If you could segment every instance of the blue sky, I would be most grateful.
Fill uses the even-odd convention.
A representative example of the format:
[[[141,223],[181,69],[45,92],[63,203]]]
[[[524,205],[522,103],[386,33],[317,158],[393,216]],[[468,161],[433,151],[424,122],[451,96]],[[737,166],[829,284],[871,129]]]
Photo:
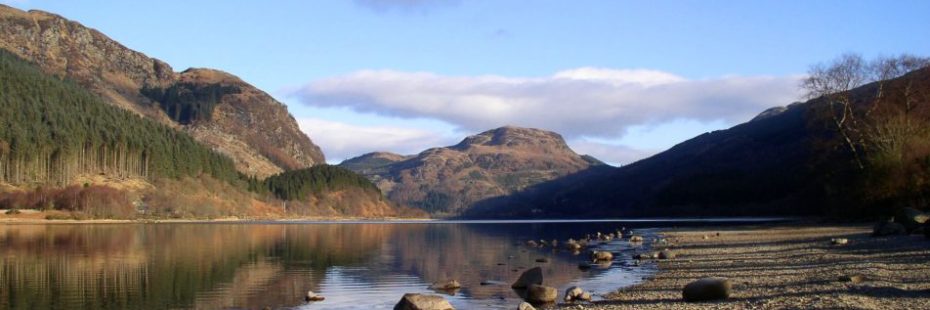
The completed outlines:
[[[209,67],[228,71],[269,92],[284,103],[332,162],[377,149],[411,154],[430,146],[450,144],[473,132],[509,124],[560,131],[578,152],[593,154],[612,163],[624,164],[706,131],[725,128],[744,121],[768,107],[801,100],[796,82],[811,64],[829,60],[847,51],[870,57],[903,53],[930,56],[930,1],[507,1],[503,0],[211,1],[83,1],[0,0],[17,8],[51,11],[99,30],[127,46],[168,62],[178,71],[191,67]]]

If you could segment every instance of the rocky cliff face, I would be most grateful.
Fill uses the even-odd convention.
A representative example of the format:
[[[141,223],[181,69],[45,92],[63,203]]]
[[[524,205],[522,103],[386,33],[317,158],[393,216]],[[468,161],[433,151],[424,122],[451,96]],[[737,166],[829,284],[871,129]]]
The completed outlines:
[[[285,106],[266,93],[228,73],[205,69],[190,69],[178,74],[166,63],[129,49],[99,32],[54,14],[38,11],[26,12],[0,5],[0,47],[36,64],[48,73],[69,78],[96,93],[110,103],[186,131],[202,142],[231,157],[241,173],[263,177],[286,170],[305,167],[324,162],[323,154],[299,128]],[[151,89],[172,90],[182,98],[193,98],[180,101],[181,108],[189,110],[191,105],[210,110],[200,114],[206,116],[183,122],[167,113],[166,104],[146,91]],[[209,97],[191,96],[190,87],[201,89],[218,89],[231,86],[236,91]]]
[[[430,149],[410,158],[392,154],[379,153],[367,154],[344,162],[341,166],[367,176],[392,200],[401,204],[416,207],[438,215],[452,215],[460,213],[477,202],[490,198],[509,194],[544,181],[550,180],[588,168],[592,163],[572,151],[557,133],[535,129],[512,127],[503,127],[465,138],[462,142],[454,146]]]

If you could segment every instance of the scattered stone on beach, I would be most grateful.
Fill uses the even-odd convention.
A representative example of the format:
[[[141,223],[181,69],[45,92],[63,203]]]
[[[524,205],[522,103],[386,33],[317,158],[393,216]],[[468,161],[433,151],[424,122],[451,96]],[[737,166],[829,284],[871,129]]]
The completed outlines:
[[[844,245],[848,244],[848,239],[846,238],[832,238],[831,240],[831,244],[834,245]]]
[[[591,256],[594,261],[609,261],[613,259],[613,255],[611,252],[605,251],[594,251]]]
[[[633,256],[634,259],[641,260],[653,259],[657,259],[661,256],[659,252],[647,252],[645,253],[638,253],[634,255]]]
[[[448,291],[457,289],[461,288],[461,284],[456,280],[451,280],[447,281],[434,283],[428,288],[435,290],[443,290]]]
[[[702,240],[708,240],[709,238],[709,236],[707,235],[703,235],[702,238]]]
[[[322,296],[317,294],[312,291],[308,291],[305,297],[305,300],[308,302],[317,301],[321,301],[325,300],[325,297]]]
[[[525,244],[530,247],[538,247],[538,245],[536,241],[532,240],[528,240]]]
[[[916,209],[907,207],[898,210],[895,214],[894,218],[894,222],[899,223],[906,229],[906,233],[910,233],[920,228],[922,224],[926,223],[930,217],[926,214]]]
[[[532,304],[525,302],[521,302],[518,307],[518,310],[536,310],[536,308],[532,306]]]
[[[861,275],[856,274],[854,275],[845,275],[840,277],[839,280],[843,282],[850,282],[854,284],[858,284],[864,281],[865,277]]]
[[[591,294],[585,291],[578,286],[574,286],[566,290],[564,298],[564,302],[585,301],[591,301]]]
[[[535,261],[539,263],[548,263],[549,261],[549,259],[547,258],[537,258]]]
[[[658,258],[661,259],[674,259],[677,255],[673,252],[669,250],[663,250],[658,253]]]
[[[526,292],[526,300],[531,303],[535,303],[539,304],[544,303],[551,303],[556,301],[558,294],[557,289],[552,287],[540,285],[532,284],[527,287]]]
[[[412,293],[409,293],[404,295],[398,303],[394,306],[393,310],[453,310],[455,309],[443,296]]]
[[[643,242],[643,238],[642,236],[634,235],[630,237],[629,241],[632,242]]]
[[[510,287],[520,289],[524,289],[534,284],[539,285],[543,284],[543,275],[541,267],[535,267],[524,271],[514,284]]]
[[[894,222],[883,221],[876,224],[873,229],[873,236],[883,236],[902,235],[907,233],[906,228],[902,224]]]
[[[729,280],[725,278],[712,277],[710,278],[704,278],[691,282],[684,287],[682,294],[685,301],[690,302],[708,301],[726,299],[731,295],[732,286]]]

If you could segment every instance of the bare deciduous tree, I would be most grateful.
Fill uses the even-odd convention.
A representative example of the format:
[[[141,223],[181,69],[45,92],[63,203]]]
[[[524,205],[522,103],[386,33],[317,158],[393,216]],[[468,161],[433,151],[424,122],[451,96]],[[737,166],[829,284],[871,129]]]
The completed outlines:
[[[810,99],[821,98],[826,101],[831,126],[835,130],[850,153],[859,169],[865,168],[863,152],[873,148],[892,149],[903,141],[902,137],[909,136],[914,127],[909,115],[921,101],[915,91],[912,81],[905,79],[903,85],[889,89],[888,81],[904,76],[911,71],[930,66],[930,59],[905,54],[897,57],[879,57],[872,61],[866,61],[858,54],[844,54],[828,64],[818,64],[811,67],[808,77],[801,83]],[[856,102],[851,90],[870,83],[875,83],[875,93],[867,97],[866,102]],[[877,117],[872,114],[878,111],[885,111],[884,115]],[[887,107],[892,102],[901,106]],[[899,114],[896,118],[890,114]]]

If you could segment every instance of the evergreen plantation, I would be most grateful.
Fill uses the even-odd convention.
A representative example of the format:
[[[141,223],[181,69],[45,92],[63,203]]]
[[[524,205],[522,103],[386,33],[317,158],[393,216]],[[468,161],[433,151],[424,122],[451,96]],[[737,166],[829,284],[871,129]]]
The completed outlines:
[[[233,181],[239,178],[231,160],[199,144],[190,136],[158,123],[105,103],[95,95],[75,84],[43,73],[32,65],[5,51],[0,50],[0,121],[0,182],[15,184],[65,184],[75,176],[82,174],[102,174],[119,177],[168,178],[206,174],[225,181]]]
[[[92,217],[133,217],[130,202],[118,191],[97,186],[69,186],[76,177],[84,175],[101,175],[114,179],[141,178],[160,185],[156,180],[179,180],[185,178],[202,181],[204,176],[231,185],[225,188],[242,194],[238,202],[246,209],[249,205],[248,196],[262,201],[285,200],[307,200],[311,195],[318,198],[330,191],[357,189],[381,197],[379,190],[365,178],[345,169],[324,165],[286,172],[261,180],[243,175],[236,170],[232,160],[199,143],[188,134],[106,103],[94,94],[70,81],[46,74],[33,65],[0,48],[0,184],[9,184],[31,190],[26,192],[0,193],[0,208],[12,209],[21,208],[54,209],[79,212]],[[191,121],[209,117],[216,100],[210,100],[235,89],[178,89],[150,90],[150,97],[157,93],[167,100],[159,104],[175,107],[165,110],[178,112],[173,117]],[[162,193],[165,189],[156,188],[155,192],[145,193],[147,203],[170,209],[183,208],[214,208],[206,205],[177,206],[185,202],[174,198],[182,193]],[[220,193],[187,193],[191,195],[220,195]],[[187,213],[199,216],[206,213],[192,211]]]

